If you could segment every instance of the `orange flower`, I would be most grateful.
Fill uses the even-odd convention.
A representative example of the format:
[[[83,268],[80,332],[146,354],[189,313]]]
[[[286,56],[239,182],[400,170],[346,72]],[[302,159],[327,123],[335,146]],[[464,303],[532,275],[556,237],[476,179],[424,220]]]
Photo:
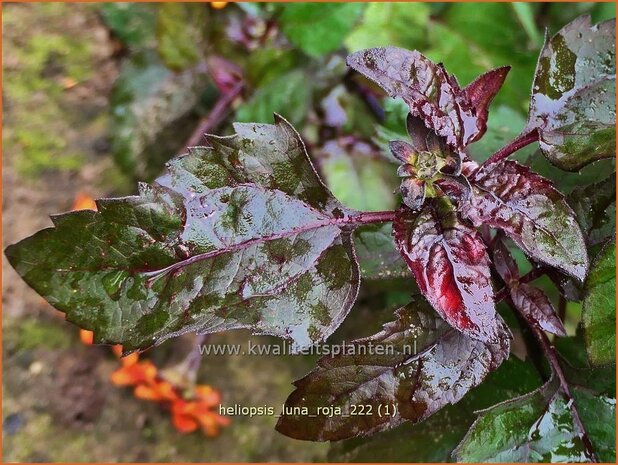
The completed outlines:
[[[129,357],[121,358],[122,366],[111,375],[111,379],[114,384],[121,386],[136,386],[140,384],[155,382],[154,381],[157,375],[157,368],[151,361],[147,360],[139,362]]]
[[[219,430],[221,426],[227,426],[230,422],[229,418],[220,415],[211,409],[216,406],[212,402],[216,400],[218,406],[219,393],[208,386],[199,387],[208,391],[208,395],[206,399],[199,397],[195,400],[188,401],[180,399],[172,403],[172,421],[177,430],[183,433],[189,433],[195,431],[199,425],[206,436],[215,436],[219,434]]]
[[[92,345],[93,343],[94,333],[91,331],[83,329],[80,329],[80,339],[83,344],[88,345]]]
[[[210,2],[211,7],[214,9],[222,9],[230,2]]]
[[[73,203],[72,210],[98,210],[94,199],[88,195],[80,191],[76,196]]]
[[[177,391],[171,383],[158,379],[149,384],[143,384],[137,385],[134,391],[135,396],[141,399],[155,402],[174,401],[180,398]]]

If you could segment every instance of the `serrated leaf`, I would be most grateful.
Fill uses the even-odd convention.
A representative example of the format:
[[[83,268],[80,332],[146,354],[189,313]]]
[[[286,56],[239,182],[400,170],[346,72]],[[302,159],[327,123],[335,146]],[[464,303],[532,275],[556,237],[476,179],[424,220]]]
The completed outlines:
[[[391,279],[409,277],[409,270],[401,255],[395,247],[393,242],[392,231],[392,226],[389,224],[374,224],[362,226],[356,229],[354,233],[354,242],[358,261],[360,262],[361,275],[363,279]]]
[[[571,22],[545,43],[538,60],[529,112],[528,129],[538,128],[540,136],[539,143],[544,154],[556,167],[575,172],[587,164],[602,158],[615,157],[616,91],[615,76],[616,72],[615,51],[615,20],[609,20],[592,26],[590,16],[582,16]]]
[[[361,21],[347,37],[344,42],[350,51],[356,51],[366,48],[384,46],[396,46],[412,48],[421,48],[427,41],[426,31],[428,24],[430,11],[428,5],[421,3],[370,3],[365,10]]]
[[[434,63],[418,52],[395,47],[369,49],[350,54],[347,59],[348,65],[381,86],[393,98],[401,97],[408,105],[412,115],[422,118],[426,126],[444,138],[454,149],[461,149],[482,136],[486,129],[486,109],[503,82],[509,68],[503,68],[491,71],[479,79],[491,80],[491,85],[484,90],[488,93],[483,97],[471,90],[461,89],[454,76],[448,74],[442,65]],[[474,93],[475,103],[470,99]]]
[[[311,102],[312,88],[311,83],[307,81],[307,77],[304,71],[296,70],[278,77],[267,84],[257,89],[248,101],[239,107],[236,114],[236,119],[241,122],[258,122],[262,123],[270,121],[273,113],[286,113],[292,124],[299,125],[305,120],[309,106]]]
[[[358,3],[326,3],[322,4],[312,3],[288,3],[283,6],[283,11],[279,19],[281,28],[288,39],[296,46],[312,57],[318,57],[336,50],[342,45],[345,38],[363,12],[365,5]]]
[[[591,458],[584,445],[581,432],[572,418],[569,402],[555,380],[551,380],[546,385],[524,396],[497,405],[482,412],[453,454],[455,460],[463,462],[590,462]],[[602,397],[595,398],[582,391],[575,390],[575,401],[585,427],[593,426],[587,431],[593,445],[604,461],[613,462],[609,457],[615,455],[615,417],[615,400]],[[606,423],[595,428],[594,420],[604,419]],[[613,433],[609,441],[609,434],[613,429]]]
[[[193,130],[192,124],[187,124],[187,120],[205,88],[209,78],[202,66],[197,66],[178,73],[170,72],[153,54],[146,53],[132,56],[123,66],[121,73],[114,85],[111,98],[111,119],[112,149],[116,161],[124,170],[146,180],[158,174],[169,157],[189,136]],[[173,132],[173,138],[164,138],[164,132]]]
[[[207,22],[206,4],[200,3],[180,3],[168,2],[160,4],[157,19],[157,39],[158,51],[164,63],[171,69],[181,70],[197,63],[204,55],[206,47],[205,34]]]
[[[332,444],[327,459],[332,462],[373,462],[442,463],[451,461],[451,452],[462,439],[476,417],[475,411],[529,392],[541,384],[538,374],[533,365],[511,356],[485,378],[483,382],[468,393],[456,404],[445,407],[423,422],[416,424],[407,423],[395,429],[376,434],[369,438],[356,438]],[[515,378],[518,383],[512,383]]]
[[[590,359],[594,364],[602,364],[615,363],[616,339],[616,252],[615,240],[606,244],[595,259],[585,284],[585,294],[582,306],[582,321],[584,329],[587,348]]]
[[[139,196],[98,200],[99,212],[83,211],[54,216],[54,228],[46,229],[6,249],[8,260],[26,282],[76,324],[95,332],[95,342],[122,344],[126,351],[144,348],[189,331],[211,332],[250,327],[255,333],[282,336],[304,346],[323,340],[341,323],[356,298],[358,287],[358,268],[349,234],[350,214],[324,187],[312,166],[298,133],[279,116],[275,125],[235,124],[236,135],[228,137],[207,136],[212,148],[196,148],[168,163],[168,173],[151,185],[141,184]]]
[[[405,207],[400,208],[393,223],[394,236],[396,245],[417,281],[420,290],[437,312],[453,327],[471,337],[485,342],[496,341],[499,331],[498,319],[495,309],[490,274],[489,261],[484,244],[476,231],[465,224],[460,222],[452,205],[443,199],[437,199],[427,204],[418,214]]]
[[[296,389],[286,401],[287,408],[306,407],[309,415],[284,414],[277,424],[277,431],[297,439],[325,441],[364,436],[397,426],[406,421],[417,422],[424,420],[446,405],[456,403],[472,388],[482,382],[489,372],[495,370],[509,354],[510,342],[506,327],[501,323],[499,343],[488,344],[472,339],[450,328],[420,299],[397,311],[397,321],[386,324],[381,332],[370,337],[352,342],[353,353],[324,357],[319,361],[316,369],[295,383]],[[342,414],[331,416],[318,413],[318,407],[336,407],[341,407]],[[370,405],[371,412],[361,416],[350,414],[355,405]],[[385,405],[390,413],[385,415]]]
[[[505,283],[509,291],[512,303],[517,310],[531,323],[538,326],[548,332],[561,336],[566,336],[566,331],[555,310],[549,299],[542,290],[527,283],[519,282],[519,272],[515,261],[501,240],[494,244],[493,257],[493,262],[496,270]]]
[[[477,226],[484,224],[495,228],[499,228],[532,258],[558,268],[583,282],[588,268],[588,261],[585,243],[573,212],[561,193],[557,191],[549,181],[514,161],[505,161],[500,163],[487,165],[482,167],[469,176],[473,194],[467,202],[460,202],[461,213]]]

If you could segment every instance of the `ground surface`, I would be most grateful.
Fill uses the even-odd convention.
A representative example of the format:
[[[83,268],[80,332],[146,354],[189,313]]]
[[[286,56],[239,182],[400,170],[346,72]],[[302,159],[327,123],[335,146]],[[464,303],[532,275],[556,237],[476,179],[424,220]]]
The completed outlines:
[[[168,414],[155,405],[135,399],[130,391],[112,386],[108,376],[119,365],[107,348],[82,346],[75,327],[67,323],[19,279],[3,256],[3,462],[74,461],[84,462],[179,461],[307,461],[324,459],[328,445],[299,442],[283,437],[273,430],[275,418],[237,418],[218,438],[210,439],[199,434],[181,435],[172,428]],[[107,138],[108,96],[118,68],[114,44],[97,16],[96,6],[86,4],[4,5],[3,28],[4,97],[3,162],[3,247],[50,225],[47,214],[69,210],[76,194],[81,191],[94,196],[127,193],[129,185],[112,165]],[[291,390],[290,382],[310,369],[311,360],[271,357],[217,357],[205,360],[199,378],[222,391],[225,405],[281,405]],[[245,342],[248,336],[244,331],[215,337],[215,342]],[[157,349],[161,359],[171,347]]]

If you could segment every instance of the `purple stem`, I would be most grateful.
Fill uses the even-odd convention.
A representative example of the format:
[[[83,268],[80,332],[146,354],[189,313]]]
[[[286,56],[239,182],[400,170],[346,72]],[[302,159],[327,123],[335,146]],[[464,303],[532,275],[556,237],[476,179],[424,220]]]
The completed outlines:
[[[496,152],[481,165],[484,166],[489,165],[498,162],[506,158],[510,155],[524,147],[539,140],[539,135],[538,130],[535,128],[527,132],[521,134],[508,144]]]

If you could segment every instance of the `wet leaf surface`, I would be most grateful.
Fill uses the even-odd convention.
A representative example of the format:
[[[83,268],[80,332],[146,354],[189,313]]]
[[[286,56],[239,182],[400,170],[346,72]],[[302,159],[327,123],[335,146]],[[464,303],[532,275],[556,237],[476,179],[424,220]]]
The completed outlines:
[[[616,207],[615,203],[616,195],[616,174],[613,173],[603,180],[586,186],[576,187],[567,197],[567,201],[572,207],[577,216],[577,220],[588,244],[593,245],[615,235],[616,213]]]
[[[307,414],[289,412],[281,417],[277,425],[277,431],[297,439],[325,441],[364,436],[397,426],[406,421],[417,422],[424,420],[443,407],[457,402],[472,388],[476,386],[508,356],[510,343],[508,331],[500,322],[499,343],[487,344],[470,338],[450,328],[421,298],[397,311],[397,320],[385,325],[382,331],[370,337],[349,343],[350,353],[320,358],[316,369],[303,378],[295,382],[296,388],[286,402],[287,409],[307,407]],[[318,407],[339,407],[344,415],[320,413]],[[364,405],[364,414],[355,413],[355,406]]]
[[[482,136],[486,129],[487,115],[487,107],[501,86],[509,68],[501,68],[491,71],[480,77],[466,89],[461,89],[456,79],[447,73],[443,66],[434,63],[417,51],[410,51],[395,47],[386,47],[363,50],[349,55],[347,61],[349,66],[379,84],[393,98],[400,97],[407,103],[413,115],[422,118],[426,126],[444,138],[454,149],[461,149]],[[483,86],[486,93],[478,91]]]
[[[538,61],[530,107],[528,128],[538,128],[540,132],[540,145],[546,157],[555,165],[565,170],[576,171],[587,164],[602,158],[615,157],[616,90],[615,77],[616,72],[615,51],[615,20],[608,20],[596,25],[591,24],[590,16],[581,16],[565,26],[545,44]]]
[[[616,252],[615,241],[610,241],[603,248],[594,261],[585,285],[585,294],[582,306],[582,320],[588,352],[591,361],[596,364],[604,364],[615,363],[616,337],[615,329],[616,319]]]
[[[359,277],[349,232],[341,231],[349,222],[349,212],[324,187],[311,165],[300,137],[286,121],[278,117],[275,125],[236,124],[234,137],[207,136],[212,148],[197,148],[169,163],[168,172],[153,185],[141,184],[138,196],[97,201],[99,212],[83,211],[53,216],[55,227],[44,230],[5,250],[10,262],[26,282],[77,325],[95,331],[95,342],[120,343],[127,351],[147,347],[187,331],[210,332],[249,327],[256,333],[286,337],[303,346],[325,339],[340,324],[356,298]]]
[[[573,212],[560,192],[555,189],[550,181],[536,174],[524,166],[512,161],[506,161],[501,163],[484,166],[468,177],[473,186],[472,195],[469,201],[459,203],[462,214],[477,226],[484,224],[500,229],[532,258],[556,267],[583,282],[588,266],[588,261],[585,243]]]
[[[483,412],[454,452],[454,459],[463,462],[589,462],[590,458],[587,454],[581,436],[581,432],[574,423],[565,397],[555,381],[551,381],[542,387],[526,395],[497,405]],[[594,425],[594,421],[586,422],[586,420],[606,419],[607,423],[595,431],[589,431],[593,445],[601,446],[603,461],[615,461],[606,459],[610,454],[615,456],[615,445],[607,444],[608,433],[613,429],[615,435],[615,400],[602,397],[596,398],[583,391],[576,391],[576,404],[580,407],[585,424]],[[613,443],[615,436],[610,436]],[[591,409],[598,409],[594,413]]]
[[[406,207],[400,209],[393,224],[395,243],[414,276],[421,291],[434,308],[450,325],[467,335],[482,341],[496,341],[499,333],[499,324],[493,300],[493,291],[490,278],[489,259],[485,250],[485,246],[477,232],[459,220],[453,206],[443,198],[429,203],[417,214]]]
[[[361,271],[361,275],[363,279],[389,279],[409,277],[410,273],[407,265],[394,245],[392,235],[392,224],[375,224],[373,225],[365,225],[356,229],[354,233],[354,241],[357,258],[359,262]]]
[[[511,300],[516,309],[532,324],[537,325],[547,332],[561,336],[566,336],[566,331],[555,310],[549,299],[542,290],[528,283],[519,282],[519,273],[515,261],[502,241],[498,241],[494,246],[493,255],[493,264],[508,288]]]
[[[457,404],[446,406],[426,420],[417,424],[406,423],[394,429],[379,433],[369,438],[360,437],[331,444],[328,461],[339,462],[410,462],[414,463],[431,462],[436,463],[452,461],[451,452],[462,439],[476,418],[475,412],[501,402],[534,390],[542,383],[538,374],[530,362],[524,362],[512,356],[486,377],[482,384],[474,388],[468,393]],[[517,383],[513,383],[513,379],[517,379]]]

